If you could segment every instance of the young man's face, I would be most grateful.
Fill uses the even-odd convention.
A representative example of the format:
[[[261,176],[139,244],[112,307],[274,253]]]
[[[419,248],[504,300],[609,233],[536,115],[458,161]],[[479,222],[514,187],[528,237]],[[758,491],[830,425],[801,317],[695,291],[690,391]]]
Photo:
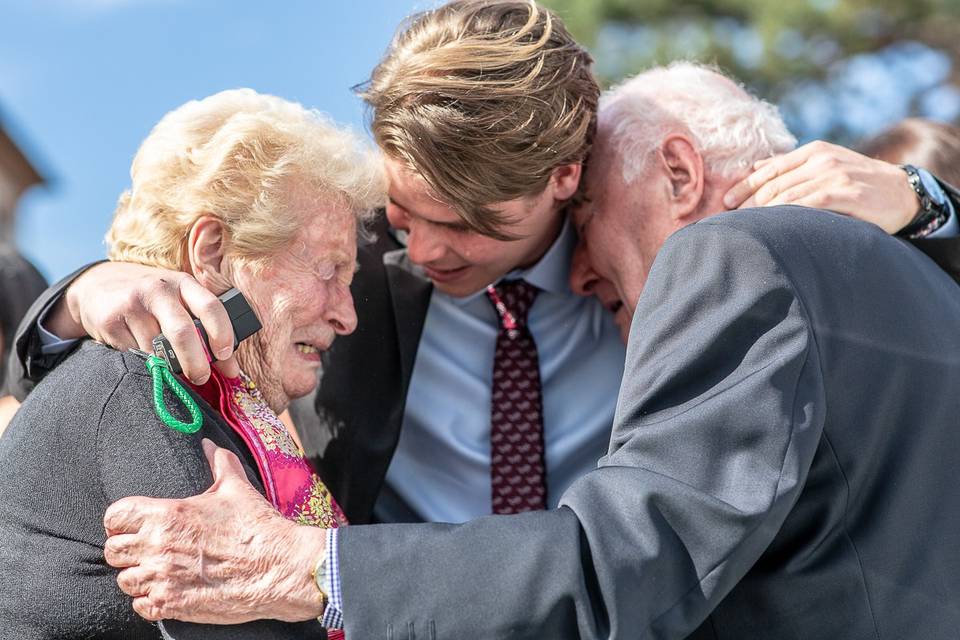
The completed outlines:
[[[553,179],[543,193],[536,196],[511,200],[494,206],[510,222],[502,228],[505,233],[519,239],[503,241],[488,237],[471,230],[452,207],[433,198],[425,180],[399,162],[388,157],[385,162],[389,181],[389,199],[386,210],[389,222],[395,228],[406,232],[408,256],[412,262],[422,267],[436,288],[449,295],[461,297],[477,292],[515,268],[530,266],[540,259],[556,238],[563,221],[558,202],[571,197],[579,179],[579,167],[573,176],[563,174],[560,179]]]

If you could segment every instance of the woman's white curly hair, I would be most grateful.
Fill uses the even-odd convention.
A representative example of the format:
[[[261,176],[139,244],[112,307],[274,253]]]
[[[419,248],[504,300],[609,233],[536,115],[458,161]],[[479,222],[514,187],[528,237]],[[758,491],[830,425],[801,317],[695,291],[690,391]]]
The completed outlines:
[[[131,167],[131,188],[121,195],[107,239],[109,259],[143,263],[178,270],[184,267],[185,245],[190,228],[201,215],[214,215],[222,220],[227,231],[226,254],[257,265],[288,246],[305,220],[290,204],[293,190],[302,195],[305,187],[320,201],[353,211],[361,225],[385,200],[385,180],[379,155],[350,131],[335,126],[325,115],[277,97],[245,89],[223,91],[201,100],[189,102],[165,115],[141,145]]]

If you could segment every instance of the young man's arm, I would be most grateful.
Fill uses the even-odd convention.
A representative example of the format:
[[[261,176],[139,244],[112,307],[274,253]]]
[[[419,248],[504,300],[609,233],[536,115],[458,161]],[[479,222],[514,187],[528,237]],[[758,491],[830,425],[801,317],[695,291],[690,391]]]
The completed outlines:
[[[74,339],[87,336],[121,350],[133,347],[152,352],[152,338],[161,332],[170,340],[181,359],[185,374],[199,384],[209,377],[209,365],[192,321],[193,317],[199,318],[207,332],[211,347],[219,360],[232,354],[233,332],[227,313],[215,295],[198,284],[189,274],[136,264],[113,262],[100,262],[85,266],[50,287],[31,307],[20,324],[10,358],[9,392],[22,401],[37,383],[75,348]]]
[[[77,343],[68,340],[61,343],[53,349],[45,348],[52,340],[44,340],[40,329],[39,320],[49,314],[51,308],[57,306],[68,286],[95,263],[82,267],[51,286],[38,297],[25,314],[16,332],[13,345],[10,345],[8,356],[8,372],[5,391],[22,402],[38,382],[69,355]]]

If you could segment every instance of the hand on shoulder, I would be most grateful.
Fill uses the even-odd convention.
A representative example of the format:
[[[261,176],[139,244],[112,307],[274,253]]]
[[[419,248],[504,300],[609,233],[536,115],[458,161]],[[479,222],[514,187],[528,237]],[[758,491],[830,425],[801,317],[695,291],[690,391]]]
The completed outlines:
[[[724,197],[724,204],[728,209],[791,204],[829,210],[874,223],[890,234],[896,233],[911,222],[918,210],[919,202],[902,169],[896,165],[871,158],[841,146],[821,141],[814,141],[786,154],[759,161],[754,165],[752,173],[734,186]]]
[[[228,315],[215,294],[201,286],[190,274],[131,263],[107,262],[93,267],[76,279],[67,290],[63,301],[53,309],[46,321],[46,328],[61,338],[73,338],[87,336],[120,350],[134,347],[151,353],[153,337],[163,332],[180,356],[185,375],[196,383],[203,383],[209,376],[210,370],[202,344],[193,324],[194,316],[200,320],[207,332],[211,348],[218,359],[226,359],[232,353],[233,331]]]

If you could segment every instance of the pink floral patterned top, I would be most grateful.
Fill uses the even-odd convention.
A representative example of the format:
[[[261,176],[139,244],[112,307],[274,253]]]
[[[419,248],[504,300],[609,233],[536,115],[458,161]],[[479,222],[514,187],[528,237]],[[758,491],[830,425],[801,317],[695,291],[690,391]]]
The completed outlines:
[[[191,385],[224,419],[242,439],[255,459],[268,498],[277,510],[287,518],[304,525],[332,528],[348,525],[347,518],[284,425],[265,401],[253,381],[243,373],[237,378],[227,378],[215,368],[211,367],[212,374],[207,383],[201,386]],[[331,640],[344,640],[343,630],[330,629],[327,636]]]
[[[228,378],[212,367],[212,375],[205,385],[193,387],[207,402],[213,406],[241,438],[255,459],[268,499],[285,517],[300,524],[328,528],[347,525],[347,518],[284,425],[266,403],[255,383],[242,373],[238,378]]]

